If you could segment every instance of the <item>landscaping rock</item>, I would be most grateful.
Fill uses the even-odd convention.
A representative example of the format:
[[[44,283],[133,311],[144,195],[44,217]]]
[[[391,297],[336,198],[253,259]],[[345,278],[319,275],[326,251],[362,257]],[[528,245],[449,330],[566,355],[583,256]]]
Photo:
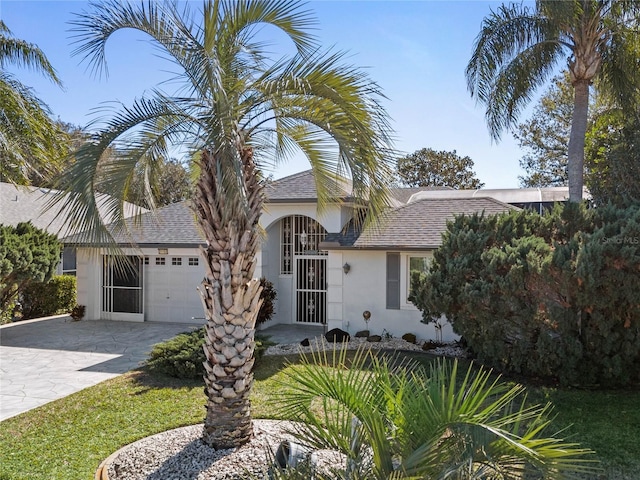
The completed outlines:
[[[402,336],[402,339],[410,343],[415,344],[417,340],[416,335],[411,333],[407,333]]]
[[[365,338],[369,336],[370,335],[370,331],[368,330],[363,330],[355,333],[355,337],[358,338]]]
[[[427,341],[423,344],[422,349],[426,351],[435,349],[444,346],[442,343],[431,340],[430,340],[428,341]]]
[[[306,347],[310,346],[310,342],[308,338],[304,338],[300,343],[301,346]]]
[[[326,340],[333,343],[334,342],[341,343],[350,341],[350,337],[349,333],[340,329],[336,328],[328,331],[325,335]]]
[[[379,335],[372,335],[367,337],[367,341],[370,342],[380,342],[382,341],[382,337]]]

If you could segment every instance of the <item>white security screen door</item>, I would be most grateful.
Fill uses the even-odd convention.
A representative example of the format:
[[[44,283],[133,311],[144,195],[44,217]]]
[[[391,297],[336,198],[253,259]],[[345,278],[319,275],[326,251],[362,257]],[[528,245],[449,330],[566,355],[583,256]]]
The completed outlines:
[[[309,323],[322,324],[326,323],[326,305],[327,289],[326,266],[326,256],[298,256],[296,264],[296,321],[300,323]]]
[[[143,300],[143,284],[142,259],[137,256],[127,256],[116,261],[114,256],[104,255],[103,260],[102,289],[102,316],[107,319],[114,320],[144,321]]]

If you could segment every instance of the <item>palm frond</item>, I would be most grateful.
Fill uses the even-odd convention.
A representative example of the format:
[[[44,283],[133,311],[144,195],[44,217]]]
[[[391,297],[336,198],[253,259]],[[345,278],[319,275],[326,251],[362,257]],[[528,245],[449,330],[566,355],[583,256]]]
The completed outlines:
[[[477,100],[485,105],[490,132],[494,139],[499,139],[501,132],[514,124],[520,111],[528,102],[537,87],[548,79],[565,45],[561,38],[561,32],[556,22],[533,11],[529,7],[518,4],[512,4],[508,6],[503,5],[484,19],[481,31],[476,40],[471,58],[466,69],[466,74],[468,89]]]
[[[0,68],[5,68],[9,63],[21,67],[25,67],[33,70],[46,76],[58,85],[62,85],[62,83],[53,67],[48,60],[45,54],[35,45],[19,39],[13,38],[9,29],[4,22],[0,19]]]

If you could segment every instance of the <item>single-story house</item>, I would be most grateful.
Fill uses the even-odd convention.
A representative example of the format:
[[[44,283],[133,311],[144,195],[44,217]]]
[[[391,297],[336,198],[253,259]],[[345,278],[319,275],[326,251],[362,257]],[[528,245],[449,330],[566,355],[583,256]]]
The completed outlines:
[[[529,189],[464,191],[448,189],[418,188],[400,188],[392,191],[392,204],[379,225],[356,231],[353,220],[362,205],[352,197],[350,181],[337,182],[333,190],[334,201],[318,212],[315,182],[310,170],[269,182],[266,189],[267,201],[260,222],[265,234],[258,256],[257,276],[264,276],[273,283],[278,293],[274,318],[267,324],[318,324],[330,329],[338,327],[352,333],[366,328],[363,311],[372,312],[368,328],[375,333],[387,332],[395,337],[412,332],[421,339],[436,338],[435,326],[421,324],[421,314],[408,300],[410,271],[427,267],[434,251],[439,245],[447,222],[456,215],[477,213],[496,214],[520,207],[539,209],[543,202],[565,201],[568,197],[567,189]],[[204,267],[198,251],[203,240],[187,202],[181,202],[144,214],[131,228],[130,235],[115,237],[134,268],[118,269],[106,250],[100,250],[78,243],[78,236],[65,239],[68,244],[77,246],[78,303],[87,306],[86,318],[138,321],[183,322],[203,321],[202,305],[197,289],[204,275]],[[445,341],[456,337],[446,322],[441,334]]]

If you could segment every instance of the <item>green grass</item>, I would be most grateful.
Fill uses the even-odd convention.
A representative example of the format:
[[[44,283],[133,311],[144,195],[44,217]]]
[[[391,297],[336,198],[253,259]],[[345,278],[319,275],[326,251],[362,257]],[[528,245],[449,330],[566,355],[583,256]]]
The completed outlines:
[[[178,380],[138,371],[110,380],[0,423],[0,480],[74,480],[91,479],[100,462],[117,449],[138,439],[166,430],[203,421],[205,401],[201,382]],[[558,429],[573,423],[569,431],[573,439],[596,451],[605,469],[604,479],[628,480],[640,478],[640,391],[591,391],[532,388],[531,397],[538,401],[552,401],[556,406]],[[269,400],[277,396],[282,387],[277,383],[286,362],[284,357],[265,357],[255,372],[256,381],[253,393],[253,413],[255,418],[280,418],[269,406]]]

